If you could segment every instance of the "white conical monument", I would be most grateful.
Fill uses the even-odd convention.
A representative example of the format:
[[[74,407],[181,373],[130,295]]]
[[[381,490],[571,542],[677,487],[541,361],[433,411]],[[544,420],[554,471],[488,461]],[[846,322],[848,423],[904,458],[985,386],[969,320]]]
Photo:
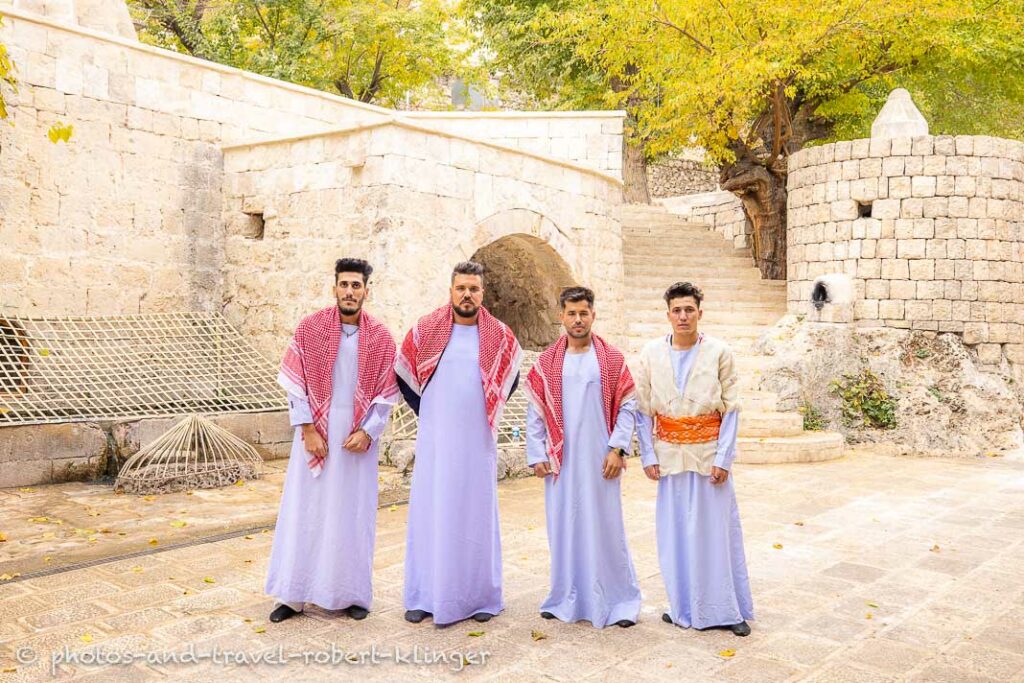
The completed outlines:
[[[905,88],[893,89],[872,125],[871,132],[871,138],[897,138],[923,136],[928,135],[928,123],[912,101],[910,94]]]

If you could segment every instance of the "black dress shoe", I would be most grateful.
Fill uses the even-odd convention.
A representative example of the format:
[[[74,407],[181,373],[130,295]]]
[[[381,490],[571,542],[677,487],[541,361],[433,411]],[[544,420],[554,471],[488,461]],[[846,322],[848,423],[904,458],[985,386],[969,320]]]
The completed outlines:
[[[556,617],[553,613],[545,611],[544,611],[539,614],[543,617],[542,618],[550,620],[551,619],[555,619]]]
[[[488,622],[494,615],[488,613],[480,612],[472,615],[472,619],[480,623]]]
[[[348,616],[355,620],[362,620],[366,618],[369,613],[367,609],[356,605],[352,605],[344,610]]]
[[[623,619],[616,622],[614,624],[622,628],[627,628],[635,625],[635,622],[627,619]]]
[[[667,623],[671,624],[675,624],[674,623],[670,615],[667,612],[662,614],[662,620]]]
[[[408,610],[405,614],[406,621],[413,623],[420,623],[427,617],[432,615],[430,613],[423,610]]]
[[[287,605],[281,604],[270,613],[269,620],[275,624],[299,614],[300,612],[293,609]]]
[[[751,630],[749,626],[746,621],[742,621],[739,623],[728,626],[734,635],[741,637],[745,637],[751,634]]]

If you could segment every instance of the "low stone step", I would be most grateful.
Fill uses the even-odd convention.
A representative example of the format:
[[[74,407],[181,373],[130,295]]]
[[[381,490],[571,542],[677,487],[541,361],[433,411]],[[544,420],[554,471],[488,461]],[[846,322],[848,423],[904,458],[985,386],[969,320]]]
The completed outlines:
[[[738,441],[736,462],[743,464],[769,464],[825,461],[841,457],[845,449],[845,440],[841,434],[830,432],[804,432],[800,435],[787,437],[740,437]]]
[[[725,255],[712,257],[705,255],[687,253],[684,249],[677,253],[652,252],[647,254],[629,253],[623,253],[623,265],[645,268],[692,266],[713,267],[718,270],[749,269],[759,273],[751,260],[744,256],[729,256]]]
[[[703,282],[713,277],[721,278],[727,274],[730,280],[741,280],[748,283],[761,281],[761,275],[756,268],[742,268],[724,269],[710,267],[706,264],[702,265],[691,265],[681,264],[673,266],[665,265],[657,265],[627,264],[624,268],[624,273],[629,279],[636,280],[629,285],[648,286],[658,286],[657,283],[662,283],[662,289],[673,282],[680,280],[688,281],[703,287]]]
[[[682,245],[672,248],[668,248],[664,245],[654,248],[643,245],[636,245],[626,241],[623,250],[624,258],[636,257],[645,258],[654,255],[662,255],[673,258],[677,258],[681,255],[692,258],[697,257],[710,259],[727,258],[741,258],[752,264],[754,259],[748,249],[736,249],[727,244],[720,245]]]
[[[773,392],[745,390],[741,390],[740,396],[741,408],[742,412],[750,411],[766,413],[773,413],[777,411],[778,396]]]
[[[776,412],[763,412],[749,409],[743,402],[739,423],[739,438],[789,437],[797,436],[803,433],[803,418],[799,413]]]

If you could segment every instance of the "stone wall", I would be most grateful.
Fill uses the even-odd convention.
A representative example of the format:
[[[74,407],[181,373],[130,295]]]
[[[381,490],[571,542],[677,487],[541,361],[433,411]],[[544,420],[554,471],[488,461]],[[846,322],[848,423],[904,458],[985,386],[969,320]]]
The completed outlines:
[[[594,111],[590,112],[401,112],[401,116],[414,123],[460,136],[474,138],[568,161],[622,178],[622,138],[625,113],[620,111]]]
[[[396,335],[402,334],[420,315],[446,302],[452,265],[507,237],[523,236],[521,254],[529,254],[538,275],[549,271],[553,258],[578,282],[593,286],[601,303],[603,330],[612,337],[622,330],[622,280],[621,231],[616,212],[621,201],[621,183],[612,177],[400,122],[390,122],[320,135],[225,148],[225,223],[228,231],[224,314],[269,357],[278,356],[300,317],[331,302],[333,261],[343,254],[367,258],[375,267],[367,309],[382,317]],[[262,215],[262,232],[254,231],[254,216]]]
[[[647,171],[649,192],[652,198],[665,198],[717,191],[718,187],[718,173],[713,169],[707,168],[701,161],[683,158],[667,158],[648,164]]]
[[[0,303],[6,312],[23,315],[103,315],[185,310],[215,310],[223,304],[222,145],[323,131],[391,119],[395,112],[148,46],[131,40],[7,7],[0,35],[18,68],[19,92],[9,94],[12,125],[0,125],[0,244],[13,246],[0,251]],[[510,117],[491,116],[481,123],[466,118],[438,119],[437,125],[464,128],[524,147],[549,145],[545,152],[615,167],[610,151],[621,145],[621,115],[613,112],[595,114]],[[51,144],[45,134],[57,121],[75,126],[71,143]],[[549,138],[529,138],[525,131],[546,132]]]
[[[751,239],[752,227],[744,212],[742,203],[734,194],[724,191],[717,191],[688,195],[662,198],[654,202],[663,206],[671,212],[708,225],[732,242],[735,248],[747,248],[752,246]]]
[[[959,333],[966,344],[975,345],[982,363],[995,364],[1004,356],[1014,363],[1023,363],[1024,293],[1021,246],[1024,211],[1024,143],[981,136],[927,137],[855,140],[802,150],[790,158],[788,232],[789,311],[806,314],[814,278],[829,273],[844,273],[853,279],[855,290],[854,319],[860,324]]]

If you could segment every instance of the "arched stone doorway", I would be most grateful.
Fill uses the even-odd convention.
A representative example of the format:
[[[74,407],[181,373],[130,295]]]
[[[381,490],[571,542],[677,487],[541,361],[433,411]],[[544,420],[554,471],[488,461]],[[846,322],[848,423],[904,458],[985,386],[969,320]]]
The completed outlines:
[[[551,246],[539,238],[524,234],[513,234],[498,239],[477,250],[471,258],[486,267],[484,305],[497,317],[511,327],[524,349],[539,351],[557,339],[560,334],[558,295],[563,287],[575,284],[570,268]]]

